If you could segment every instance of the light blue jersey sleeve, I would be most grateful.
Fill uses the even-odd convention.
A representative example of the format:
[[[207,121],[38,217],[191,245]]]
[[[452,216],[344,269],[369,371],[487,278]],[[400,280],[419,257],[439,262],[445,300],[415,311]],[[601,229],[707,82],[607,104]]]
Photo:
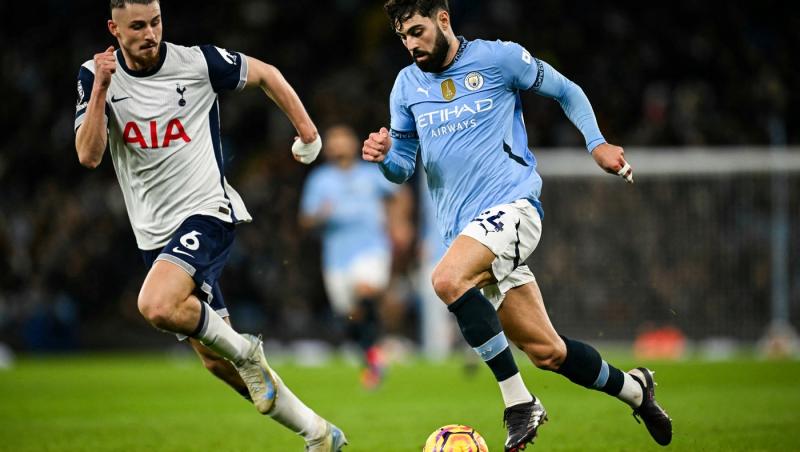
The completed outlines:
[[[588,98],[579,86],[565,77],[547,63],[532,56],[524,47],[512,42],[505,42],[497,51],[498,64],[502,69],[507,86],[513,89],[524,90],[532,90],[542,96],[552,98],[558,101],[569,120],[577,127],[584,137],[587,149],[590,153],[598,145],[606,142],[598,126],[596,118]]]
[[[387,180],[379,171],[375,171],[370,174],[374,174],[374,181],[377,188],[382,198],[389,198],[395,195],[401,188],[400,186]],[[369,167],[374,171],[374,166]]]
[[[392,145],[383,162],[379,163],[379,168],[385,177],[392,182],[399,184],[409,179],[415,171],[416,155],[419,148],[419,142],[414,117],[403,99],[403,81],[402,73],[397,79],[390,95],[390,136],[392,140]]]

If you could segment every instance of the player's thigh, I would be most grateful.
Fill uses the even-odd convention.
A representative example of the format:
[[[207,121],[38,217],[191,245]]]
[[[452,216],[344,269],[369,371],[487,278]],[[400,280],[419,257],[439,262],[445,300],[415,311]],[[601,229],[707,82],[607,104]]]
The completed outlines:
[[[563,346],[563,342],[553,326],[547,313],[541,293],[535,280],[511,289],[506,293],[505,298],[498,311],[498,316],[508,339],[524,351],[533,357],[545,357],[559,351]]]
[[[491,265],[496,257],[488,247],[474,238],[466,235],[459,235],[455,239],[433,271],[432,278],[435,289],[438,293],[445,289],[444,285],[463,282],[470,287],[481,287],[495,281],[494,277],[491,272]]]
[[[140,291],[138,300],[140,311],[160,307],[167,307],[176,305],[189,297],[195,289],[195,283],[191,276],[182,268],[169,261],[160,260],[155,262],[147,274]]]

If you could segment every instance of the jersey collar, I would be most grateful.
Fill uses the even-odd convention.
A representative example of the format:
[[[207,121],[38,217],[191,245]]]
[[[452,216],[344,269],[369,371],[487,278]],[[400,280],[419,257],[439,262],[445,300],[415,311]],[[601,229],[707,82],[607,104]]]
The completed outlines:
[[[446,71],[452,67],[459,60],[467,46],[468,42],[464,36],[458,36],[457,38],[459,41],[459,47],[452,61],[447,66],[443,67],[440,73]]]
[[[159,48],[159,61],[153,67],[139,71],[131,69],[128,67],[122,54],[121,49],[117,51],[117,60],[121,68],[128,74],[135,77],[145,77],[150,76],[158,72],[164,64],[167,52],[167,47],[166,43],[162,41]]]

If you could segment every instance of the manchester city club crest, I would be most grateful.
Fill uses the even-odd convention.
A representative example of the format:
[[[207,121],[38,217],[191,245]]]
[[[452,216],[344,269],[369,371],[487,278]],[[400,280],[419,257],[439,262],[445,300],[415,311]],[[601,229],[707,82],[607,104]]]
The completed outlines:
[[[484,79],[482,75],[478,72],[471,72],[464,78],[464,85],[468,90],[473,91],[477,91],[482,87],[484,83]]]
[[[456,94],[456,88],[455,84],[452,79],[447,79],[441,83],[441,89],[443,98],[448,101],[452,100]]]

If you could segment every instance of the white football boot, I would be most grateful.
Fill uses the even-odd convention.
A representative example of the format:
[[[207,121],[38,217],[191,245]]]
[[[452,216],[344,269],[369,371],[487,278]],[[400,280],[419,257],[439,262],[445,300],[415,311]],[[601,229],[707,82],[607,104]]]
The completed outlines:
[[[263,351],[261,338],[248,334],[241,334],[251,343],[252,347],[247,357],[241,362],[235,365],[238,372],[248,389],[251,398],[255,406],[260,413],[266,414],[274,407],[277,395],[277,383],[267,362]]]
[[[316,440],[307,442],[304,450],[307,452],[340,452],[344,446],[348,444],[347,440],[342,430],[330,423],[326,423],[326,432],[322,437]]]

